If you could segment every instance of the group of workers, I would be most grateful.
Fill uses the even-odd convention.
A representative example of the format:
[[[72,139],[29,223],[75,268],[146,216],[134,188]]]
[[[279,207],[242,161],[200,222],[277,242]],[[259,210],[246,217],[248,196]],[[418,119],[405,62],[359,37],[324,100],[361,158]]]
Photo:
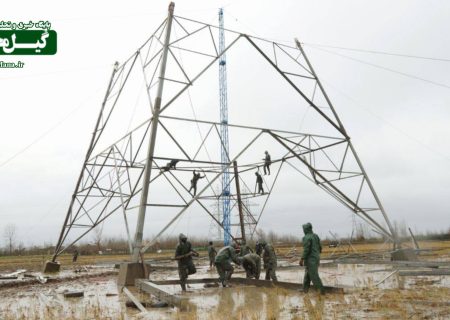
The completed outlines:
[[[263,239],[259,239],[256,243],[254,252],[243,240],[240,244],[235,242],[216,251],[211,240],[208,245],[208,253],[210,269],[215,267],[219,276],[219,280],[223,287],[228,287],[232,275],[234,271],[233,263],[244,268],[247,278],[253,278],[259,280],[261,271],[261,255],[263,262],[263,267],[266,272],[265,276],[265,280],[279,281],[276,274],[277,264],[277,256],[274,247]],[[312,282],[315,287],[323,294],[324,288],[318,273],[318,269],[320,261],[320,254],[322,249],[319,237],[313,232],[311,223],[307,223],[303,225],[304,236],[303,239],[303,252],[300,258],[300,266],[305,266],[305,271],[303,283],[303,288],[304,292],[308,291]],[[183,291],[186,291],[186,281],[189,275],[196,273],[196,269],[192,257],[200,255],[196,251],[192,249],[192,245],[184,234],[180,234],[179,239],[179,243],[176,249],[175,258],[177,261],[181,287]]]
[[[193,195],[195,198],[197,191],[197,184],[199,180],[206,177],[205,173],[202,175],[194,170],[192,179],[190,181],[190,187],[188,191],[189,192],[193,191]],[[263,168],[264,175],[270,175],[270,166],[272,162],[270,154],[265,150],[265,156],[262,160],[264,161]],[[259,194],[264,194],[263,179],[258,170],[256,173],[255,171],[256,179],[256,184]],[[179,160],[173,159],[160,169],[162,172],[166,172],[172,169],[176,170],[176,166]]]

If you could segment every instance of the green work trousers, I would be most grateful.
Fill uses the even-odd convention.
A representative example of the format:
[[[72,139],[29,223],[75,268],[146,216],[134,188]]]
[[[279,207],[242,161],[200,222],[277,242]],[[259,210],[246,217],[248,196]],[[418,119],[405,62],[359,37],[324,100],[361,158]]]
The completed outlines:
[[[270,265],[265,267],[266,271],[265,280],[268,280],[277,281],[276,271],[276,267]]]
[[[196,273],[196,268],[193,262],[191,261],[189,261],[189,262],[181,264],[178,265],[178,269],[180,281],[181,286],[184,291],[185,289],[186,279],[188,278],[188,274],[189,275]]]
[[[215,264],[217,271],[219,275],[219,280],[223,283],[231,279],[231,275],[233,274],[234,269],[230,262],[226,261],[225,262],[219,263],[216,262]]]
[[[303,287],[305,292],[309,291],[311,281],[316,289],[320,290],[322,294],[323,292],[323,285],[321,280],[319,276],[318,269],[320,261],[318,259],[312,258],[308,258],[305,262],[305,271],[303,283]]]

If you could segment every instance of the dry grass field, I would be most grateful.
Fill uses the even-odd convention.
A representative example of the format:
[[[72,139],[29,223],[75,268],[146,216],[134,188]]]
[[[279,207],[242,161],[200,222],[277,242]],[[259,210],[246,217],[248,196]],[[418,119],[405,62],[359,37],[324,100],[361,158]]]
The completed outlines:
[[[45,261],[52,257],[49,255],[27,255],[23,256],[0,256],[0,272],[21,269],[33,270],[38,271],[44,266]],[[421,254],[422,259],[431,259],[448,256],[450,255],[450,241],[420,241],[419,245],[421,249],[433,250],[429,252],[426,251]],[[117,263],[123,261],[127,261],[129,255],[111,255],[95,255],[79,256],[77,265],[90,265],[102,263]],[[358,243],[353,245],[357,253],[361,254],[391,249],[387,246],[380,243]],[[322,259],[327,259],[331,254],[338,255],[355,252],[347,245],[343,243],[340,247],[336,248],[323,247]],[[165,250],[160,253],[146,253],[143,259],[169,259],[173,257],[174,252],[171,250]],[[303,248],[286,245],[276,247],[278,256],[283,256],[289,253],[295,247],[298,256]],[[72,256],[69,254],[63,254],[58,259],[63,267],[65,266],[72,265]],[[409,242],[404,245],[411,247]]]

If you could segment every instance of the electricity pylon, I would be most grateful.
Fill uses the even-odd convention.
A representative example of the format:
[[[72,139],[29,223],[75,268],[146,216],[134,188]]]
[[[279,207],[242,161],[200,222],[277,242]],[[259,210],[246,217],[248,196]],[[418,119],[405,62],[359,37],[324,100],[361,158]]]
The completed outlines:
[[[63,252],[116,212],[122,211],[125,221],[135,213],[137,220],[133,242],[130,234],[131,261],[135,262],[184,214],[193,208],[203,211],[233,240],[238,233],[230,222],[230,228],[208,209],[207,201],[217,202],[222,195],[214,191],[223,186],[221,179],[238,160],[235,176],[229,179],[228,187],[237,176],[241,183],[254,179],[254,173],[262,164],[255,155],[261,152],[261,145],[270,145],[272,160],[272,175],[266,178],[266,192],[256,194],[248,185],[242,189],[251,191],[230,195],[230,212],[243,205],[242,212],[250,212],[246,206],[247,200],[259,201],[260,209],[251,218],[255,231],[283,169],[293,168],[292,173],[297,172],[338,201],[392,242],[397,243],[395,232],[343,124],[298,40],[292,46],[271,41],[174,15],[174,3],[170,4],[167,18],[138,50],[122,64],[115,66],[100,112],[90,145],[56,245],[53,261]],[[272,126],[247,125],[244,117],[238,123],[226,123],[226,129],[237,132],[226,158],[216,156],[208,160],[202,150],[208,147],[225,147],[221,131],[223,123],[212,120],[187,117],[185,99],[188,92],[202,86],[207,73],[226,54],[243,45],[273,74],[272,78],[284,85],[274,109],[289,95],[290,102],[309,112],[306,132],[290,129],[286,126],[293,117],[289,113],[283,121],[271,122]],[[116,127],[124,124],[122,111],[129,111],[137,82],[145,88],[143,115],[148,118],[120,136]],[[150,241],[143,241],[144,222],[147,214],[164,210],[171,210],[164,216],[167,222]],[[187,189],[186,183],[194,170],[203,172],[206,181]],[[222,30],[230,40],[227,46],[217,48],[220,41],[213,31]],[[200,139],[193,134],[202,128],[208,134]],[[274,112],[269,118],[284,115]],[[247,83],[248,89],[259,84]],[[272,97],[263,91],[267,100]],[[282,123],[282,128],[276,128],[277,123]],[[157,222],[150,219],[152,227]],[[256,80],[263,82],[260,75]]]

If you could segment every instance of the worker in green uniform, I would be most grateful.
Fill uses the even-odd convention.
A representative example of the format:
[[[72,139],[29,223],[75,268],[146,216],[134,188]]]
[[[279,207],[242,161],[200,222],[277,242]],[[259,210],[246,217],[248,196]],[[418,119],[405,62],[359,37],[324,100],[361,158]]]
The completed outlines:
[[[255,253],[259,255],[260,257],[263,251],[263,248],[259,241],[260,240],[257,240],[255,246]]]
[[[259,280],[261,269],[261,259],[259,255],[254,253],[248,253],[242,257],[242,264],[246,272],[246,278],[250,278],[248,279],[254,278]]]
[[[215,264],[217,271],[219,275],[219,279],[223,287],[228,286],[228,281],[230,280],[234,270],[233,266],[231,264],[232,261],[240,266],[242,258],[238,257],[236,253],[237,244],[233,243],[232,245],[223,247],[224,248],[220,249],[215,258]]]
[[[319,237],[312,231],[312,227],[311,223],[307,223],[302,226],[305,234],[302,241],[303,245],[303,253],[300,260],[300,266],[305,266],[305,271],[303,285],[304,292],[308,292],[310,286],[311,280],[316,289],[320,290],[320,294],[324,294],[324,290],[323,285],[318,273],[318,269],[320,262],[320,254],[322,249]]]
[[[210,264],[210,268],[211,270],[214,264],[215,259],[217,252],[213,245],[213,243],[214,242],[210,241],[208,247],[208,255]]]
[[[186,281],[189,275],[196,273],[196,269],[191,256],[200,256],[197,252],[193,250],[191,244],[187,239],[185,235],[181,233],[179,236],[179,243],[176,248],[175,257],[178,263],[178,269],[180,281],[180,286],[181,284],[182,291],[186,291]]]
[[[272,245],[265,242],[267,241],[264,240],[260,240],[259,243],[260,247],[264,250],[263,252],[263,256],[264,268],[266,272],[265,280],[270,280],[277,281],[276,271],[277,263],[277,257],[274,249]]]
[[[243,257],[244,256],[250,253],[253,253],[253,250],[247,245],[245,240],[242,240],[240,245],[240,249],[239,256]]]

